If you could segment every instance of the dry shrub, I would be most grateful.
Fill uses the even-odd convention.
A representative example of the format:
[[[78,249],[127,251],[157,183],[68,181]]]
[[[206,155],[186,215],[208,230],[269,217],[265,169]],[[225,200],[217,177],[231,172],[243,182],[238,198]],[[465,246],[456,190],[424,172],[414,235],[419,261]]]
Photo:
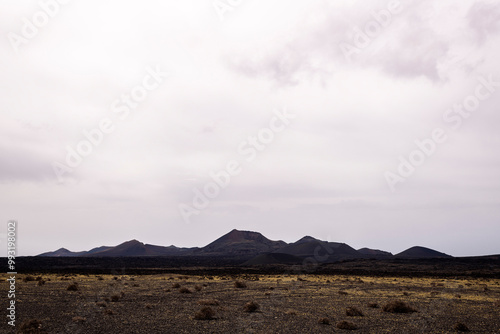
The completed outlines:
[[[147,309],[151,309],[154,307],[150,304],[146,304],[145,307]]]
[[[461,332],[466,332],[470,331],[468,327],[464,324],[459,322],[454,325],[454,330]]]
[[[252,301],[247,303],[246,303],[244,307],[244,311],[247,312],[253,312],[257,311],[260,307],[256,302]]]
[[[337,328],[339,329],[352,330],[356,330],[357,328],[358,327],[354,324],[350,322],[344,321],[340,321],[342,322],[337,323]]]
[[[193,292],[189,289],[185,287],[183,287],[179,289],[179,292],[182,293],[189,293]]]
[[[26,334],[34,334],[41,333],[42,323],[41,321],[34,319],[30,320],[28,320],[22,323],[18,331],[19,333]]]
[[[234,286],[237,288],[247,288],[247,284],[243,281],[238,281],[240,280],[234,282]]]
[[[389,304],[384,305],[383,310],[384,312],[395,313],[409,313],[416,312],[416,310],[405,303],[401,301],[397,300],[387,303]]]
[[[340,290],[338,292],[339,295],[348,295],[348,293],[346,291]]]
[[[325,317],[324,318],[320,318],[318,321],[319,324],[329,325],[330,323],[329,319]]]
[[[96,276],[97,280],[101,281],[105,279],[101,276]]]
[[[26,282],[35,281],[35,277],[31,276],[32,275],[28,275],[24,277],[23,281]]]
[[[377,308],[380,306],[376,303],[368,303],[368,307],[373,308]]]
[[[201,299],[203,300],[199,300],[198,303],[199,305],[203,305],[208,306],[206,305],[218,306],[219,304],[220,303],[216,300],[214,299]]]
[[[176,289],[180,288],[180,284],[178,283],[174,283],[172,286],[172,288]]]
[[[77,291],[79,290],[78,285],[76,282],[71,284],[67,287],[68,292],[69,291]]]
[[[114,311],[108,308],[106,308],[103,313],[106,315],[114,315],[115,313]]]
[[[78,316],[76,316],[72,318],[72,321],[78,323],[82,323],[86,321],[86,318]]]
[[[201,291],[202,290],[202,286],[201,286],[197,284],[197,285],[194,286],[194,289],[197,291]]]
[[[37,283],[38,286],[43,286],[46,282],[46,281],[42,279],[43,280],[39,280]]]
[[[197,320],[210,320],[214,318],[215,314],[215,313],[211,307],[205,306],[197,312],[196,313],[194,317]]]
[[[108,297],[104,297],[103,299],[105,302],[109,302],[112,300]]]
[[[346,315],[349,316],[363,316],[363,313],[358,309],[354,307],[348,307],[346,310]]]
[[[500,307],[500,299],[495,302],[495,306]]]

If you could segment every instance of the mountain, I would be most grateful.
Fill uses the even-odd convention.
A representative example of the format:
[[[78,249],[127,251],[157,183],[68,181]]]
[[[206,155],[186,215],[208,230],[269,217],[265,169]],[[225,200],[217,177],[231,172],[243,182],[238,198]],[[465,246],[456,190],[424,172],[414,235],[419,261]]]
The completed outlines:
[[[200,255],[239,255],[237,256],[246,255],[256,255],[260,253],[271,252],[275,251],[287,245],[284,241],[273,241],[268,239],[258,232],[244,231],[234,229],[226,234],[204,247],[196,251],[195,254]]]
[[[61,248],[57,250],[56,251],[43,253],[37,256],[54,257],[75,257],[80,256],[85,253],[87,253],[85,251],[79,252],[72,252],[65,248]]]
[[[415,246],[395,255],[395,257],[400,258],[416,259],[419,258],[450,258],[453,257],[447,254],[443,253],[442,253],[435,250],[419,246]]]
[[[389,258],[393,257],[393,254],[389,252],[376,249],[364,248],[362,248],[357,250],[358,252],[366,257],[375,258]]]
[[[303,259],[299,257],[293,255],[280,253],[263,253],[265,254],[260,254],[244,263],[241,265],[259,265],[280,264],[299,264],[303,263]]]
[[[364,256],[355,250],[355,249],[344,243],[329,242],[323,241],[310,237],[304,237],[296,242],[285,246],[276,251],[276,253],[281,253],[288,254],[304,258],[311,257],[320,262],[334,262],[349,259],[361,258]]]

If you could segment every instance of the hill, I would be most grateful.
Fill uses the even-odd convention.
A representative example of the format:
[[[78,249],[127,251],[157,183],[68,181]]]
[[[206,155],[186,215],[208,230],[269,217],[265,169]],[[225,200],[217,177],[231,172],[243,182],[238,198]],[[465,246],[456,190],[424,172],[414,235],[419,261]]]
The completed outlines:
[[[453,257],[449,255],[444,253],[439,252],[435,250],[424,247],[419,246],[415,246],[395,255],[395,257],[400,258],[414,259],[423,258],[450,258]]]

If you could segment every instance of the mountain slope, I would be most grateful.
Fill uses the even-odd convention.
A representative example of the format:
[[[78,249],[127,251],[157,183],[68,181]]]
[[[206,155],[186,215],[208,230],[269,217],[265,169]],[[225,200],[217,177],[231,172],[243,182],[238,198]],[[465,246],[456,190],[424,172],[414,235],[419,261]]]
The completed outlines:
[[[234,229],[206,246],[196,251],[195,254],[206,255],[254,255],[266,252],[272,252],[288,244],[282,241],[273,241],[268,239],[258,232],[242,231]]]
[[[357,250],[358,252],[366,257],[375,258],[388,258],[393,257],[393,254],[389,252],[376,249],[364,248],[362,248]]]
[[[363,256],[353,248],[344,243],[329,242],[318,240],[313,238],[306,240],[303,238],[293,244],[289,244],[276,251],[276,253],[283,253],[305,258],[306,257],[311,257],[318,262],[334,262],[349,259],[362,258]]]
[[[420,258],[450,258],[453,257],[449,255],[444,253],[439,252],[435,250],[424,247],[419,246],[415,246],[395,255],[395,257],[400,258],[411,258],[415,259]]]
[[[86,253],[85,251],[79,252],[72,252],[65,248],[61,248],[55,251],[43,253],[37,256],[54,257],[76,257]]]

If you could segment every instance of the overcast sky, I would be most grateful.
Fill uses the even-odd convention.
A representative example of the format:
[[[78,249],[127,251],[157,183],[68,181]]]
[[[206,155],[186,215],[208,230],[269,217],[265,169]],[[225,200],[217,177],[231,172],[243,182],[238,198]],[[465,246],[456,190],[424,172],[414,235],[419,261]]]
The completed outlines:
[[[397,253],[417,244],[457,256],[500,254],[500,5],[494,1],[286,1],[233,0],[61,1],[42,7],[38,1],[1,0],[0,5],[0,216],[5,234],[8,219],[18,220],[18,254],[33,255],[63,247],[76,251],[104,245],[112,246],[131,239],[158,245],[203,246],[234,228],[261,232],[270,239],[292,242],[306,235],[329,241],[345,242],[355,248],[370,247]],[[218,186],[210,175],[219,174]]]

